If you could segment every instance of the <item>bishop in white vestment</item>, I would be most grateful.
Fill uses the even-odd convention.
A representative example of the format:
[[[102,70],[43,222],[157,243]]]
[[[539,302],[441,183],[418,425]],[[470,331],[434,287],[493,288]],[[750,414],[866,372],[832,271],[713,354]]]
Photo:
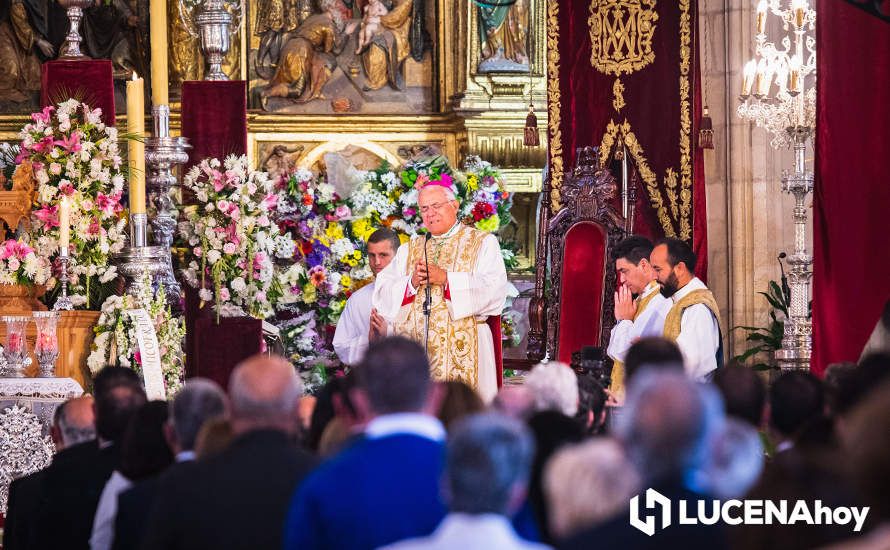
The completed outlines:
[[[457,219],[458,203],[450,186],[434,180],[421,189],[418,202],[424,224],[432,236],[427,242],[424,235],[418,235],[399,248],[395,258],[377,277],[372,305],[393,328],[393,332],[411,338],[423,345],[427,342],[432,375],[435,380],[460,380],[476,390],[489,403],[497,392],[496,368],[492,335],[486,321],[487,317],[501,314],[506,299],[508,282],[499,244],[495,236],[460,223]],[[424,300],[427,284],[431,291],[431,309],[428,339],[425,330]],[[424,262],[424,248],[428,261]]]

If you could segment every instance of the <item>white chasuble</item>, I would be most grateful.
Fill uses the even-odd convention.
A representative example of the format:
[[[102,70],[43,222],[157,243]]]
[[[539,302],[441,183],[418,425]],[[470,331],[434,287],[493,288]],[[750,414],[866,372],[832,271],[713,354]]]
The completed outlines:
[[[487,403],[498,392],[492,335],[486,321],[488,316],[501,314],[506,298],[508,283],[499,245],[495,236],[459,223],[444,235],[431,238],[427,245],[428,261],[447,271],[447,284],[431,286],[432,300],[428,346],[432,377],[437,381],[459,380],[474,388]],[[393,261],[377,277],[372,304],[391,325],[394,333],[408,337],[423,345],[425,340],[425,318],[423,312],[425,284],[414,290],[410,283],[412,267],[417,260],[424,260],[424,238],[418,235],[399,249]]]

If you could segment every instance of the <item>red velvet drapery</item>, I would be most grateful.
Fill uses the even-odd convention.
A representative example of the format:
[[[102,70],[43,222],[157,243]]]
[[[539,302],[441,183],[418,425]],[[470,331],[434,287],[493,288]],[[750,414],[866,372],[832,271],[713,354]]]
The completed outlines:
[[[645,6],[636,11],[617,2],[579,0],[548,1],[548,95],[550,170],[554,202],[558,201],[558,189],[565,174],[574,165],[576,148],[588,145],[609,145],[607,136],[619,126],[628,137],[627,144],[644,180],[637,192],[635,232],[653,237],[677,236],[691,243],[699,257],[698,276],[707,274],[707,238],[703,155],[696,146],[701,107],[698,53],[697,4],[694,0],[657,2],[654,14]]]
[[[814,212],[813,345],[812,370],[821,374],[829,363],[857,359],[890,293],[890,231],[887,227],[887,216],[890,209],[890,179],[886,162],[890,155],[890,103],[888,96],[890,79],[890,9],[883,18],[849,2],[834,0],[819,0],[817,32],[817,121]]]
[[[188,138],[192,148],[189,153],[189,167],[211,157],[222,159],[231,154],[240,155],[247,153],[247,86],[245,81],[188,81],[183,83],[182,92],[182,135]]]
[[[115,125],[115,104],[112,61],[105,59],[85,59],[83,60],[61,60],[47,61],[42,65],[41,88],[41,106],[47,106],[73,98],[88,104],[92,108],[102,108],[102,121],[109,126]]]

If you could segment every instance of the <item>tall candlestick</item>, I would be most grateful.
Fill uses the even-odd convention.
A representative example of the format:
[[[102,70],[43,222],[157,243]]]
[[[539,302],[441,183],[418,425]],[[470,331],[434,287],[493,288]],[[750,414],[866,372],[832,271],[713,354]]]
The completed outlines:
[[[757,62],[752,59],[747,62],[743,70],[743,85],[742,96],[748,96],[751,94],[752,87],[757,70]]]
[[[168,105],[168,64],[166,0],[151,0],[150,7],[150,38],[151,60],[151,80],[152,106]]]
[[[146,210],[145,187],[145,173],[144,132],[145,115],[144,108],[144,80],[134,75],[133,79],[127,82],[127,110],[128,132],[131,136],[128,145],[130,175],[129,184],[129,205],[131,214],[144,214]]]
[[[61,257],[68,257],[69,252],[70,234],[70,204],[67,197],[63,197],[60,202],[59,211],[59,218],[60,232],[59,245],[60,251],[59,253]]]
[[[807,0],[793,0],[791,4],[792,11],[793,9],[795,26],[799,29],[803,27],[806,13],[808,9],[808,4]]]

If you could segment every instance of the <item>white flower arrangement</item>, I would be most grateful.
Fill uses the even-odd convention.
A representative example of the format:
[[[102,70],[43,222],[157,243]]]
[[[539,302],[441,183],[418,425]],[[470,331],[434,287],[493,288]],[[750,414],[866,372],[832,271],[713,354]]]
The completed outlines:
[[[167,398],[171,398],[181,386],[184,376],[182,347],[185,335],[184,319],[175,317],[167,304],[164,290],[161,286],[156,293],[152,291],[150,284],[144,284],[145,291],[137,297],[128,294],[123,296],[110,295],[101,306],[101,312],[95,329],[95,336],[87,364],[91,372],[95,374],[105,366],[111,364],[132,368],[141,374],[141,360],[133,321],[127,311],[134,309],[145,309],[152,320],[155,329],[161,356],[161,365]]]
[[[189,250],[183,274],[188,284],[198,289],[201,302],[212,302],[219,316],[248,315],[264,319],[274,314],[274,307],[281,296],[280,286],[275,276],[274,257],[293,257],[294,241],[282,233],[272,219],[280,199],[280,194],[264,172],[249,170],[247,156],[229,156],[222,163],[217,159],[206,159],[191,169],[184,179],[184,186],[195,194],[199,205],[186,210],[178,232]]]
[[[35,205],[31,217],[31,238],[38,256],[48,260],[59,254],[59,203],[64,196],[70,204],[71,237],[70,241],[69,290],[74,303],[90,307],[90,284],[109,282],[116,277],[116,269],[110,265],[110,258],[124,248],[126,219],[121,201],[125,179],[122,160],[118,148],[118,135],[115,128],[105,126],[101,121],[101,111],[72,99],[31,114],[32,120],[19,133],[21,151],[16,159],[17,163],[30,163],[37,184]],[[55,285],[55,278],[47,281],[48,291]]]

